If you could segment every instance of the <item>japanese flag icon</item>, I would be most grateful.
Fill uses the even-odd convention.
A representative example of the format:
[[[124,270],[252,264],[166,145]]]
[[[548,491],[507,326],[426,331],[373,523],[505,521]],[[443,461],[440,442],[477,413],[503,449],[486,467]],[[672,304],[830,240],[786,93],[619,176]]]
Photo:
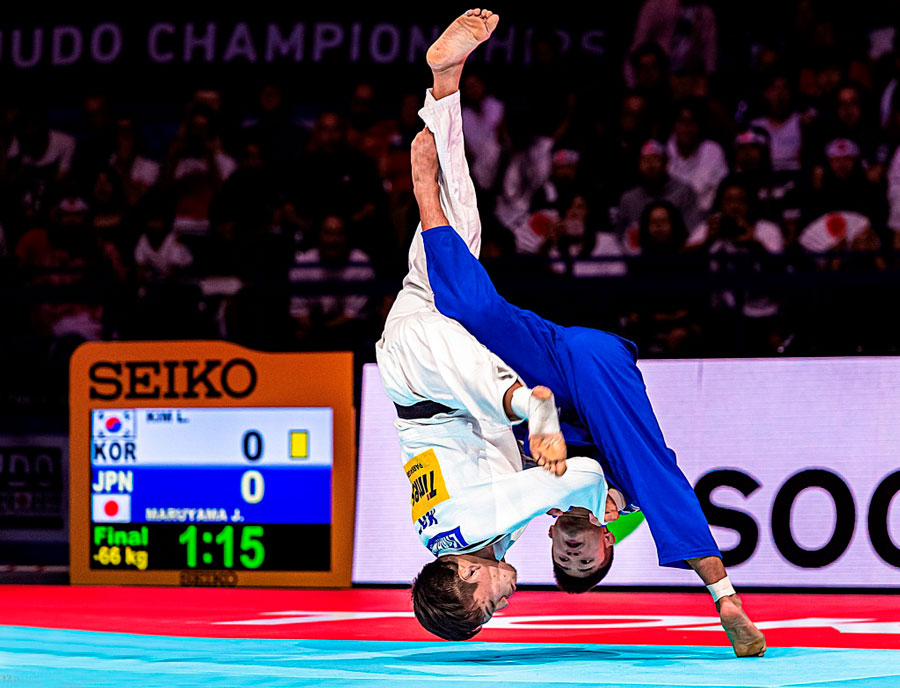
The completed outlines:
[[[108,522],[125,523],[131,521],[131,495],[127,494],[94,494],[92,497],[92,519],[93,523]]]

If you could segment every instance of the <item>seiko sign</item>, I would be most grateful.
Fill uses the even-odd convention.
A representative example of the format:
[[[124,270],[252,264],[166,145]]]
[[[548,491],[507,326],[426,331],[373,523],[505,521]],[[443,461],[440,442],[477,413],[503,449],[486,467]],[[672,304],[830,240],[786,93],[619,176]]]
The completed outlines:
[[[215,359],[197,360],[168,360],[96,361],[89,368],[90,398],[104,401],[170,399],[219,399],[225,397],[242,400],[253,392],[258,381],[257,372],[253,364],[245,358],[233,358],[226,360]]]

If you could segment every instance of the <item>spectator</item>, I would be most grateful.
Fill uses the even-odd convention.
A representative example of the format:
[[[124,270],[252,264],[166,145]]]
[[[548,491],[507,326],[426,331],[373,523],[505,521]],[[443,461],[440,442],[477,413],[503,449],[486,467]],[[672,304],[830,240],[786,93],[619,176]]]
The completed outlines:
[[[766,79],[763,91],[765,114],[753,120],[751,125],[767,130],[770,139],[773,170],[798,171],[801,166],[801,158],[803,146],[802,120],[800,114],[793,109],[791,89],[787,75],[779,71],[771,71]]]
[[[39,179],[45,183],[58,182],[65,178],[71,169],[76,150],[76,143],[74,137],[49,127],[46,111],[38,107],[31,106],[20,110],[16,122],[15,135],[10,144],[7,154],[9,159],[18,162],[26,177]]]
[[[90,192],[89,204],[92,210],[91,223],[97,235],[115,244],[120,253],[124,253],[126,249],[130,249],[128,238],[123,231],[123,224],[127,208],[123,186],[118,175],[111,170],[102,170],[94,174],[93,182]]]
[[[848,139],[836,139],[828,143],[825,149],[826,165],[815,171],[810,191],[804,205],[807,222],[832,211],[851,211],[866,216],[869,223],[879,227],[883,224],[886,215],[883,198],[876,185],[871,183],[864,172],[860,158],[860,150],[856,143]]]
[[[265,165],[271,169],[273,178],[284,179],[294,165],[304,145],[303,136],[293,120],[292,114],[285,102],[283,93],[280,87],[271,83],[263,86],[260,90],[255,111],[243,121],[242,125],[245,135],[245,140],[252,140],[256,142]]]
[[[671,88],[669,82],[669,62],[668,57],[657,42],[648,42],[637,46],[630,54],[627,65],[631,67],[631,73],[627,75],[626,82],[635,92],[644,98],[653,112],[660,113],[667,111],[671,96]]]
[[[190,252],[179,240],[172,226],[173,217],[158,197],[145,204],[141,211],[143,228],[134,251],[134,262],[138,269],[138,279],[141,284],[164,282],[190,266],[193,262],[193,257]]]
[[[348,342],[358,341],[364,332],[368,317],[367,309],[368,297],[362,293],[352,294],[324,294],[301,296],[296,291],[290,302],[290,313],[296,323],[296,335],[299,340],[315,346],[327,348],[346,346]],[[328,214],[322,220],[319,226],[317,246],[305,252],[298,252],[289,278],[296,290],[299,285],[319,283],[328,281],[361,282],[375,278],[369,258],[362,250],[350,248],[350,236],[345,219],[338,214]],[[364,293],[368,288],[362,287]]]
[[[664,289],[650,295],[640,294],[635,298],[625,324],[627,336],[634,339],[642,350],[652,355],[692,355],[698,351],[700,334],[699,315],[702,305],[694,293]],[[669,201],[653,201],[647,205],[641,215],[638,236],[640,259],[634,261],[630,274],[649,276],[665,281],[666,276],[691,274],[698,267],[690,261],[690,255],[684,252],[688,233],[679,211]]]
[[[712,205],[719,182],[728,174],[728,167],[722,148],[716,143],[702,136],[700,107],[698,101],[689,100],[676,104],[673,131],[667,145],[668,163],[667,170],[672,177],[691,186],[695,190],[699,211],[708,212]]]
[[[334,112],[325,112],[318,118],[306,153],[301,162],[300,178],[297,184],[295,206],[306,222],[326,214],[330,208],[344,208],[355,236],[351,237],[353,242],[370,250],[383,250],[385,226],[380,217],[384,202],[384,188],[375,164],[368,157],[348,146],[345,123]]]
[[[584,195],[574,194],[565,208],[559,221],[555,222],[550,218],[552,224],[548,232],[547,253],[551,263],[551,269],[558,274],[568,273],[576,277],[620,276],[626,273],[627,267],[623,261],[606,260],[624,255],[618,237],[610,232],[598,231],[592,222],[591,213],[588,202]]]
[[[125,195],[129,205],[134,206],[139,202],[146,192],[156,184],[160,175],[160,164],[142,154],[143,145],[138,133],[134,118],[130,116],[121,116],[116,120],[113,141],[113,149],[108,161],[109,166],[116,172],[122,181]]]
[[[215,193],[221,190],[223,182],[229,178],[238,165],[224,150],[220,137],[218,112],[209,104],[216,100],[206,96],[194,100],[188,109],[187,116],[170,148],[164,176],[167,183],[173,186],[176,202],[174,227],[179,233],[205,237],[209,229],[209,207]]]
[[[789,244],[796,238],[801,210],[800,195],[794,173],[781,171],[777,172],[772,169],[768,130],[756,127],[752,127],[736,135],[734,143],[734,171],[755,194],[755,203],[761,218],[780,225]]]
[[[77,149],[73,164],[75,176],[79,178],[93,178],[99,171],[104,169],[108,166],[110,156],[114,150],[113,130],[109,99],[102,95],[91,95],[83,99],[82,106],[82,112],[85,126],[77,138]]]
[[[24,268],[40,268],[31,278],[31,284],[39,284],[78,287],[104,286],[125,281],[127,273],[119,253],[113,244],[100,238],[89,225],[89,207],[84,199],[71,189],[63,192],[49,213],[47,228],[37,226],[30,229],[19,239],[15,251],[18,262]],[[32,323],[41,336],[47,338],[76,337],[82,341],[103,339],[104,327],[104,304],[88,297],[83,300],[76,294],[72,294],[70,302],[37,304],[32,310]],[[118,296],[115,290],[109,290],[111,300]]]
[[[657,43],[667,55],[673,73],[689,73],[710,74],[716,70],[718,45],[716,17],[712,9],[698,0],[646,0],[640,10],[632,44],[632,51],[638,46],[651,42]],[[629,75],[625,78],[630,82]]]
[[[465,78],[462,91],[465,103],[462,109],[463,131],[466,143],[466,151],[469,161],[473,180],[478,188],[482,190],[492,189],[496,183],[502,150],[500,141],[504,115],[504,104],[488,92],[484,81],[478,74],[470,74]]]
[[[843,138],[854,142],[860,147],[862,161],[870,181],[877,183],[882,180],[890,152],[875,122],[869,117],[865,107],[865,95],[859,85],[852,83],[845,83],[836,90],[836,100],[833,125],[828,140]]]
[[[625,192],[620,199],[615,224],[618,235],[623,238],[626,251],[635,252],[639,250],[638,234],[640,217],[648,203],[657,200],[667,200],[676,207],[688,226],[694,226],[702,217],[698,208],[696,194],[690,186],[676,179],[671,178],[666,169],[666,147],[657,140],[649,140],[642,146],[639,162],[639,172],[640,180],[637,186]]]
[[[714,213],[691,234],[688,240],[688,247],[702,247],[710,257],[709,264],[710,271],[735,275],[746,275],[771,271],[775,266],[772,255],[783,253],[784,239],[778,226],[758,218],[751,189],[738,178],[728,177],[719,186]],[[780,304],[760,289],[737,288],[712,294],[712,307],[723,317],[734,319],[744,318],[745,344],[749,352],[757,353],[773,353],[783,340],[782,322],[779,317]]]

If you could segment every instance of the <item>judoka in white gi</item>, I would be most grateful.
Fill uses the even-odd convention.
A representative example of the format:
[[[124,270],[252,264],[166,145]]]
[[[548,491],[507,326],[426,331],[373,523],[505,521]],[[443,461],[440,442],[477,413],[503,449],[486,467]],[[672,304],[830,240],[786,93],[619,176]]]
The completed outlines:
[[[607,488],[600,465],[588,458],[569,458],[567,463],[552,394],[545,388],[528,389],[521,384],[515,372],[475,340],[461,325],[436,311],[428,279],[420,225],[409,252],[409,271],[375,350],[385,391],[398,408],[397,426],[406,472],[411,484],[411,518],[422,542],[439,559],[425,566],[412,586],[415,616],[430,631],[447,639],[471,638],[497,609],[504,608],[515,589],[516,571],[502,559],[532,518],[551,509],[576,508],[602,517],[607,507]],[[427,53],[435,81],[419,114],[433,134],[441,164],[440,201],[445,212],[475,255],[479,253],[481,229],[464,150],[458,86],[465,57],[494,30],[498,18],[489,11],[470,10],[449,27]],[[523,470],[521,453],[509,425],[527,417],[533,437],[532,454],[545,469]]]

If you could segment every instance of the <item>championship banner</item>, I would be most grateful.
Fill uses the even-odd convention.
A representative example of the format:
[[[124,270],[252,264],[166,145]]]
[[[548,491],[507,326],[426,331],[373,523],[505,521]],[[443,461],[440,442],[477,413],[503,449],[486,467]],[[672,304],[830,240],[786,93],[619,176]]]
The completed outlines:
[[[698,495],[736,586],[806,587],[880,587],[900,585],[900,397],[900,358],[832,358],[828,359],[648,360],[640,363],[650,398],[669,446]],[[363,583],[408,583],[431,556],[419,541],[409,515],[409,489],[393,424],[395,413],[382,388],[375,364],[364,369],[362,402],[353,581]],[[692,571],[659,568],[654,543],[647,524],[637,519],[619,526],[615,562],[603,585],[696,585],[699,581]],[[553,520],[546,516],[535,519],[505,558],[517,568],[521,584],[553,584],[548,527]]]

